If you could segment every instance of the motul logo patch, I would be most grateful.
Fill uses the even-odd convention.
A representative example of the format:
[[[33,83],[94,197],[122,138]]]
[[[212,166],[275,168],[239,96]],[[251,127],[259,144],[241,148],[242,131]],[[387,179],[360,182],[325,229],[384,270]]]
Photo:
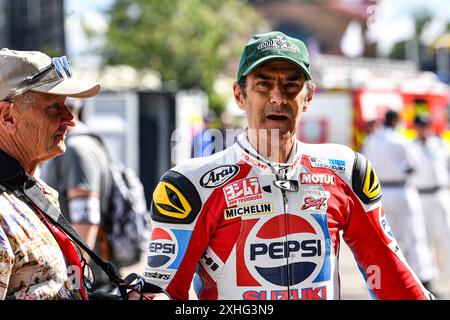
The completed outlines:
[[[318,184],[335,186],[335,176],[327,174],[313,173],[301,173],[300,176],[300,180],[301,184]]]

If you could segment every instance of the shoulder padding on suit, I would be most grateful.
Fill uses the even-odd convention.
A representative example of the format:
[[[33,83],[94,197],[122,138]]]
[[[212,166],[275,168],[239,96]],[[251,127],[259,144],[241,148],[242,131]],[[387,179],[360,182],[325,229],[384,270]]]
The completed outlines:
[[[381,198],[381,188],[379,180],[376,174],[370,161],[367,160],[362,154],[355,152],[355,159],[353,167],[352,178],[352,188],[355,193],[360,199],[363,203],[368,204],[373,203],[377,201]]]
[[[155,189],[153,195],[151,213],[152,219],[155,221],[167,223],[188,224],[192,223],[200,212],[201,206],[201,199],[194,185],[184,175],[172,170],[168,170],[163,176]]]

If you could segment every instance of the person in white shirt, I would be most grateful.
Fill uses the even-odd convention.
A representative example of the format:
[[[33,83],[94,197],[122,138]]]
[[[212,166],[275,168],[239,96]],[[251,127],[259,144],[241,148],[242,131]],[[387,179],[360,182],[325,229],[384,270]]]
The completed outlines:
[[[384,125],[368,136],[362,147],[361,151],[373,164],[377,168],[377,172],[383,191],[383,202],[387,219],[403,253],[413,269],[426,287],[431,291],[432,283],[436,276],[436,271],[433,265],[432,256],[428,245],[422,206],[417,189],[411,184],[411,175],[416,169],[414,165],[416,155],[413,144],[395,130],[400,119],[397,112],[391,110],[386,113]]]
[[[417,138],[414,142],[419,153],[417,169],[414,175],[414,182],[419,192],[425,218],[425,224],[431,248],[436,250],[436,258],[439,270],[444,272],[450,276],[450,194],[449,190],[450,180],[450,158],[447,146],[443,139],[433,134],[430,128],[430,122],[428,116],[417,116],[414,122]]]

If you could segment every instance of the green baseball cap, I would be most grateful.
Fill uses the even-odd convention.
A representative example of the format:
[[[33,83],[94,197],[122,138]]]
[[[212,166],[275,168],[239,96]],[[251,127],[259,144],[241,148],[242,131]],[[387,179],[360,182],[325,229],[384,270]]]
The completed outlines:
[[[298,39],[290,37],[279,31],[275,31],[267,33],[253,36],[246,45],[241,56],[238,70],[237,81],[239,81],[262,64],[273,59],[283,59],[291,61],[300,67],[304,72],[307,80],[311,80],[310,64],[308,51],[304,43]]]

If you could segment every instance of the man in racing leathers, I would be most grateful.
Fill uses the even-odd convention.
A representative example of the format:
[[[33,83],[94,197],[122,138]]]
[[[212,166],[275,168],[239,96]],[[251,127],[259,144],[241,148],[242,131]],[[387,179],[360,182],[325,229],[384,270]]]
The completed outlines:
[[[210,157],[193,159],[178,165],[164,174],[154,192],[152,207],[152,233],[148,259],[144,274],[147,280],[161,286],[175,299],[188,299],[190,286],[195,273],[194,286],[199,299],[244,299],[255,300],[278,299],[340,299],[338,264],[340,231],[353,252],[373,297],[380,299],[429,299],[433,296],[424,288],[403,257],[391,233],[382,209],[380,185],[371,163],[361,155],[344,146],[334,144],[318,145],[306,144],[296,140],[295,135],[301,114],[310,106],[315,90],[311,75],[308,53],[303,42],[279,32],[272,32],[253,37],[247,44],[241,57],[237,80],[233,88],[236,102],[247,115],[248,127],[235,144],[225,150]]]

